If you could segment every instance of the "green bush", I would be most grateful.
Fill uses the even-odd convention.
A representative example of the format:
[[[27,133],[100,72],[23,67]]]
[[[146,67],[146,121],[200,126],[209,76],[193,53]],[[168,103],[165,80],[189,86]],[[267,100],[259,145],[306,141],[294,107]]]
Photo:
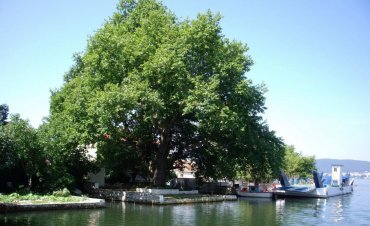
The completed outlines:
[[[67,197],[71,195],[69,190],[67,188],[63,188],[65,189],[55,191],[51,194],[54,196],[59,197]]]
[[[22,185],[18,187],[20,188],[17,189],[17,193],[20,195],[25,195],[31,193],[31,192],[29,187],[24,187],[26,186]]]
[[[56,191],[57,195],[41,195],[30,193],[25,195],[21,195],[17,193],[14,193],[7,195],[0,194],[0,203],[14,203],[27,202],[36,204],[37,203],[45,203],[58,202],[62,203],[71,202],[79,202],[87,199],[85,198],[87,197],[66,196],[59,196],[69,194],[69,191],[66,189],[62,189],[64,190]]]

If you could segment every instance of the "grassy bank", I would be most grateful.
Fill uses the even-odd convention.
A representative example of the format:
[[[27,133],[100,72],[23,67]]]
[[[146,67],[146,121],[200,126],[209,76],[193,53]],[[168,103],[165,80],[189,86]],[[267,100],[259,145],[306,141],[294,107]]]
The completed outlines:
[[[40,195],[31,193],[22,195],[17,193],[13,193],[8,195],[2,194],[0,194],[0,203],[25,204],[30,204],[51,203],[63,203],[76,202],[80,202],[85,200],[88,198],[84,197],[72,196],[68,193],[58,192],[54,192],[53,194],[49,195]]]

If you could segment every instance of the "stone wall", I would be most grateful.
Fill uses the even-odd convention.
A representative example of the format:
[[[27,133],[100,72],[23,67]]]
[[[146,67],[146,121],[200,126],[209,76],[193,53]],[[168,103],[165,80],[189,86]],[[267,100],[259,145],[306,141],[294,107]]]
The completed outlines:
[[[161,205],[170,204],[196,203],[201,202],[208,202],[229,201],[233,201],[238,199],[235,195],[217,195],[207,196],[203,195],[191,194],[186,197],[176,197],[166,196],[162,194],[158,194],[143,192],[126,191],[122,190],[101,189],[97,189],[91,194],[93,197],[100,198],[108,200],[117,201],[132,202],[136,203],[157,204]],[[164,190],[163,188],[159,190]]]
[[[120,190],[103,189],[99,189],[95,191],[90,195],[96,198],[100,198],[113,201],[135,202],[142,203],[158,203],[163,202],[164,198],[163,199],[163,195],[141,192],[128,191]]]
[[[29,204],[22,204],[4,203],[0,203],[0,213],[12,212],[27,211],[41,210],[70,209],[77,209],[98,208],[104,208],[105,206],[105,200],[101,199],[96,199],[90,198],[88,199],[80,202],[68,203],[51,203]]]
[[[178,189],[162,189],[144,188],[136,188],[137,193],[138,192],[142,192],[154,194],[161,195],[174,195],[183,194],[190,195],[199,194],[198,190],[185,191],[181,191]]]
[[[213,202],[230,201],[235,201],[237,200],[237,196],[233,195],[211,195],[213,196],[208,196],[192,197],[190,196],[187,198],[176,199],[170,198],[165,197],[164,203],[162,204],[180,204],[199,203]]]

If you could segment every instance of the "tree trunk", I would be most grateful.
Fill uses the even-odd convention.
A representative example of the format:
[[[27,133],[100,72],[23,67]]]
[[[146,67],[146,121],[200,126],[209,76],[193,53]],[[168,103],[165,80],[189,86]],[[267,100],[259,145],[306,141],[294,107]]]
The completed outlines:
[[[31,188],[32,188],[32,175],[29,175],[28,178],[28,187]]]
[[[158,153],[159,155],[157,158],[156,168],[154,172],[153,181],[153,185],[156,187],[164,187],[166,182],[167,163],[167,159],[164,153]]]
[[[158,152],[157,152],[155,168],[153,178],[153,185],[157,187],[164,187],[166,182],[167,170],[167,163],[168,165],[167,159],[169,152],[171,136],[170,131],[170,123],[166,122],[162,122],[164,123],[160,123],[159,127],[160,133],[160,139],[158,147]]]

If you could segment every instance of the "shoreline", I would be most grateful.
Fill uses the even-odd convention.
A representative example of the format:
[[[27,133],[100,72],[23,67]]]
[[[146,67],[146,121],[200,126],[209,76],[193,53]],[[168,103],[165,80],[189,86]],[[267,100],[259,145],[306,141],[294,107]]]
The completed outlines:
[[[235,201],[237,200],[237,196],[235,195],[214,195],[198,197],[190,197],[193,195],[189,195],[189,197],[178,198],[166,197],[165,195],[163,202],[159,203],[155,203],[161,205],[181,204],[201,203],[216,202],[231,201]]]
[[[17,212],[29,211],[44,210],[54,210],[77,209],[83,209],[104,208],[105,206],[105,199],[87,198],[87,199],[79,202],[61,202],[39,203],[0,203],[0,213]]]
[[[237,201],[237,195],[210,195],[192,194],[180,195],[182,196],[167,194],[168,195],[158,194],[154,194],[147,192],[136,192],[120,190],[109,190],[103,189],[99,192],[94,194],[89,194],[91,198],[81,201],[59,202],[48,202],[32,203],[32,201],[23,201],[16,203],[10,203],[0,202],[0,213],[7,213],[18,212],[33,211],[56,210],[83,209],[88,209],[105,208],[106,201],[123,202],[143,204],[162,205],[186,204],[231,201]]]
[[[103,199],[111,201],[117,201],[134,203],[149,204],[158,205],[179,204],[202,203],[211,202],[236,201],[238,196],[234,195],[212,195],[190,194],[182,194],[181,197],[175,196],[178,194],[156,194],[148,192],[129,191],[116,189],[98,189],[88,195],[91,197]]]

